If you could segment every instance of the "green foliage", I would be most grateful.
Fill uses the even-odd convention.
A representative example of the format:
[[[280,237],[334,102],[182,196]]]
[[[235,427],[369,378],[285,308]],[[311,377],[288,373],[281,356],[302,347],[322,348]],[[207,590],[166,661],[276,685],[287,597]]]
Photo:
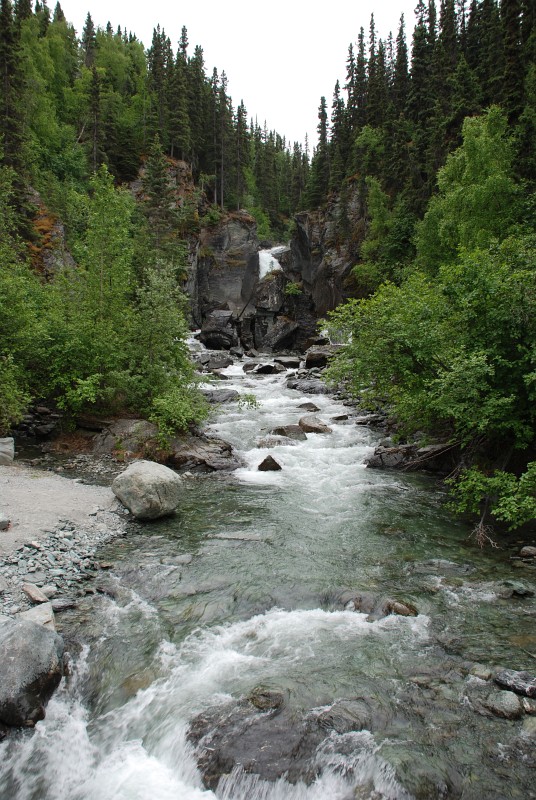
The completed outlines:
[[[436,282],[416,271],[399,287],[386,282],[370,300],[352,301],[330,315],[330,328],[348,342],[330,369],[333,380],[345,380],[354,395],[390,404],[408,432],[423,429],[448,432],[453,440],[467,444],[478,436],[493,441],[507,441],[520,448],[527,447],[534,437],[536,385],[532,360],[536,342],[536,242],[533,236],[508,239],[500,246],[463,255],[457,264],[442,266]]]
[[[181,386],[171,387],[163,394],[154,398],[152,402],[152,410],[149,415],[149,419],[159,427],[159,443],[164,447],[168,446],[170,438],[178,432],[184,431],[193,423],[198,423],[204,420],[208,413],[208,407],[201,394],[192,388],[186,389]]]
[[[536,461],[528,463],[525,471],[518,477],[512,473],[503,471],[496,471],[487,476],[479,468],[465,469],[456,480],[449,480],[452,489],[452,497],[450,508],[459,513],[479,514],[486,502],[490,503],[490,513],[494,519],[507,524],[509,530],[515,529],[536,518]]]
[[[301,295],[303,291],[302,287],[299,283],[293,282],[288,282],[284,288],[284,294],[288,296],[297,296]]]
[[[237,403],[239,408],[258,409],[260,405],[258,400],[254,393],[242,393],[238,399]]]
[[[506,237],[519,217],[519,188],[514,181],[512,166],[513,152],[507,134],[508,123],[505,114],[497,107],[491,107],[484,117],[466,118],[463,127],[463,146],[450,155],[445,166],[438,173],[439,194],[432,198],[424,218],[417,231],[417,255],[419,263],[431,270],[437,269],[437,265],[455,259],[460,248],[468,250],[478,247],[486,247],[494,240],[500,241]]]
[[[24,389],[24,380],[12,357],[6,355],[0,357],[0,436],[7,434],[13,425],[17,424],[22,418],[30,401],[30,395]]]

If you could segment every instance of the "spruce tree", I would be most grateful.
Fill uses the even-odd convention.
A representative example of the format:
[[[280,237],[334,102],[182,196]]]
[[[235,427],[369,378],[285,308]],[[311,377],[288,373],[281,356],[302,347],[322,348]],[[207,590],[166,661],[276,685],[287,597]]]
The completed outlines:
[[[86,67],[92,67],[95,59],[96,39],[96,32],[92,18],[89,12],[88,12],[82,32],[81,43],[84,54],[84,63]]]

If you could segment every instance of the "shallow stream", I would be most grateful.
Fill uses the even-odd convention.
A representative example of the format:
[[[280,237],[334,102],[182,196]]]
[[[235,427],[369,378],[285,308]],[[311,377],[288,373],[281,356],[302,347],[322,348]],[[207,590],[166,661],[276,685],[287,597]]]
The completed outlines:
[[[76,656],[71,676],[49,704],[45,721],[0,747],[0,799],[5,800],[207,800],[367,800],[536,798],[534,779],[536,732],[533,715],[504,720],[488,710],[487,697],[499,692],[479,665],[533,670],[536,647],[536,601],[512,593],[512,581],[534,588],[535,576],[531,568],[514,569],[507,549],[480,551],[468,537],[469,530],[443,510],[443,493],[432,478],[365,469],[363,461],[379,437],[353,421],[351,410],[327,395],[304,395],[286,388],[286,374],[254,376],[238,363],[227,369],[225,387],[257,396],[257,408],[242,404],[223,407],[209,429],[233,444],[245,462],[233,475],[184,478],[184,501],[175,517],[147,525],[132,523],[130,535],[107,546],[99,557],[114,564],[99,593],[58,618],[58,625]],[[315,402],[331,434],[308,434],[308,440],[265,448],[256,446],[274,427],[299,421],[304,402]],[[348,605],[348,598],[358,593],[407,602],[418,608],[418,616],[369,617]],[[205,736],[200,747],[212,757],[225,740],[224,776],[204,784],[189,731],[191,724]],[[257,467],[269,452],[283,466],[281,472],[259,472]],[[260,695],[277,701],[263,710],[245,698]],[[286,772],[278,781],[256,777],[256,762],[265,778]]]

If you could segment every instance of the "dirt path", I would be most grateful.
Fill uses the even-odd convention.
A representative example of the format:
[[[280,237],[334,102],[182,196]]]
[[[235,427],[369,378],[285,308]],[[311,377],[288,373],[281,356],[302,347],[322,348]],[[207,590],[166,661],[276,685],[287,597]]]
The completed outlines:
[[[20,545],[40,538],[56,528],[61,520],[66,520],[82,526],[88,522],[90,517],[99,509],[108,511],[117,502],[110,488],[98,486],[82,484],[74,480],[19,464],[15,464],[8,466],[0,466],[0,511],[7,515],[11,521],[8,531],[0,531],[0,557],[4,557],[17,549]]]

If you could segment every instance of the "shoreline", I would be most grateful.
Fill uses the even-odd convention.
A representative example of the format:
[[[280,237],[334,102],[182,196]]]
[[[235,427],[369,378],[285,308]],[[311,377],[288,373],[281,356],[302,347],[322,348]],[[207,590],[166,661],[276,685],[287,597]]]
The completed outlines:
[[[96,550],[105,543],[126,533],[127,521],[124,516],[125,511],[109,487],[89,484],[19,463],[0,467],[0,510],[12,520],[8,531],[0,531],[0,613],[12,616],[35,606],[21,588],[24,583],[31,583],[43,589],[58,611],[77,598],[85,595],[84,583],[96,576],[103,567],[94,558]]]

